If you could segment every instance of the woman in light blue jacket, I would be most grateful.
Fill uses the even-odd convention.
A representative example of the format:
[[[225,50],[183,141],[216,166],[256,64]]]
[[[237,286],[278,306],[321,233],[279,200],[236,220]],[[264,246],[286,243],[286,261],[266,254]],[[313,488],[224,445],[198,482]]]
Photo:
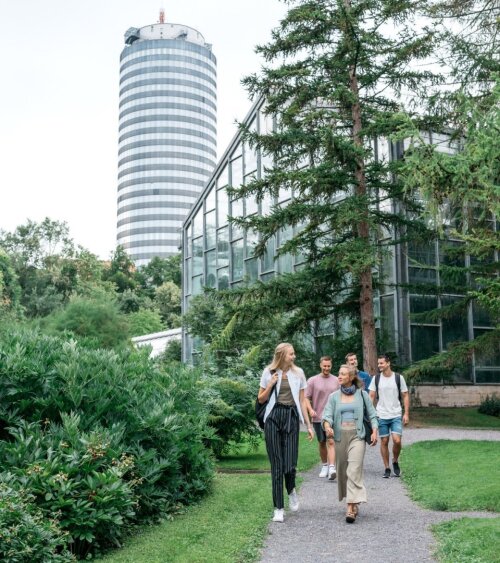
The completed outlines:
[[[367,501],[366,489],[363,480],[363,464],[365,452],[365,431],[363,423],[363,415],[365,406],[372,425],[371,446],[377,444],[378,434],[378,424],[376,412],[367,393],[362,390],[363,382],[358,378],[356,370],[353,366],[341,365],[338,377],[341,386],[339,390],[331,394],[323,412],[323,427],[327,437],[334,437],[337,463],[337,475],[339,500],[347,499],[346,521],[350,524],[354,522],[358,513],[359,503]]]

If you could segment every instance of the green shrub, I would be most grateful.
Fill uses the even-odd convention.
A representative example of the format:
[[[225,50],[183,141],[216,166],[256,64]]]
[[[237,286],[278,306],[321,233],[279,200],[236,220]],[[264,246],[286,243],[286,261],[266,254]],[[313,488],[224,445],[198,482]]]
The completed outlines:
[[[494,394],[490,397],[488,394],[486,397],[481,403],[478,409],[479,414],[480,413],[497,417],[500,417],[500,397]]]
[[[66,538],[55,519],[46,518],[41,510],[36,507],[33,502],[33,496],[22,490],[15,490],[8,483],[0,482],[0,560],[5,563],[21,563],[64,562],[75,561],[65,547]]]
[[[27,330],[0,331],[0,429],[0,439],[0,467],[7,470],[34,495],[38,506],[49,516],[59,511],[61,526],[70,533],[72,550],[80,557],[107,544],[117,544],[124,530],[133,523],[151,521],[178,510],[179,505],[191,503],[209,488],[213,474],[212,453],[205,445],[213,439],[213,431],[207,423],[208,412],[196,371],[181,365],[162,368],[149,359],[147,350],[122,349],[118,351],[95,349]]]

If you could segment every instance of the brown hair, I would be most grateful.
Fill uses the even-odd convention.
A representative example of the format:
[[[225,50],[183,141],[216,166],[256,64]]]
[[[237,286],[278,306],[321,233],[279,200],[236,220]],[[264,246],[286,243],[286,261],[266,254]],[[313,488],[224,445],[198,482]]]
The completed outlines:
[[[342,364],[339,369],[339,374],[341,369],[345,369],[347,370],[352,382],[357,388],[361,388],[365,386],[362,380],[358,377],[358,373],[357,369],[353,366],[351,366],[346,364]]]
[[[349,357],[353,356],[357,356],[358,355],[354,352],[351,352],[347,353],[345,357],[345,361],[347,362]]]
[[[293,346],[289,343],[285,342],[278,344],[274,351],[274,355],[273,359],[271,363],[268,367],[270,370],[283,369],[286,351],[291,348],[293,349]],[[292,364],[291,368],[295,368],[298,367],[294,364]]]
[[[332,362],[332,358],[329,356],[322,356],[320,359],[320,364],[324,361],[328,361]]]

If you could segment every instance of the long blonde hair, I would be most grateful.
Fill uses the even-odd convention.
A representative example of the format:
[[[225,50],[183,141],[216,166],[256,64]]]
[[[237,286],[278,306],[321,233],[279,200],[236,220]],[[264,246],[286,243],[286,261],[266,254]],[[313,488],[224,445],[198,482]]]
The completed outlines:
[[[289,349],[294,347],[289,343],[284,342],[279,344],[278,344],[274,351],[274,355],[273,359],[271,363],[268,367],[269,370],[275,370],[279,369],[283,370],[285,366],[285,355],[288,349]],[[293,362],[290,368],[292,369],[297,367]]]

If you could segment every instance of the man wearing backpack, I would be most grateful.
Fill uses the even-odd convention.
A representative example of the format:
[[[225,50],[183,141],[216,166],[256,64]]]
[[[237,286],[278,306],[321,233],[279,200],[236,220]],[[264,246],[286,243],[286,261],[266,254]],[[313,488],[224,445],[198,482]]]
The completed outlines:
[[[373,377],[369,387],[370,397],[374,405],[376,400],[376,407],[379,424],[379,435],[381,442],[380,449],[385,468],[383,478],[389,478],[391,474],[389,455],[389,440],[392,435],[393,446],[392,450],[393,456],[393,470],[396,477],[400,477],[400,467],[398,462],[402,444],[402,426],[409,424],[409,395],[406,383],[403,376],[392,371],[390,358],[387,354],[378,355],[378,368],[380,373]],[[402,402],[405,406],[403,415]]]

